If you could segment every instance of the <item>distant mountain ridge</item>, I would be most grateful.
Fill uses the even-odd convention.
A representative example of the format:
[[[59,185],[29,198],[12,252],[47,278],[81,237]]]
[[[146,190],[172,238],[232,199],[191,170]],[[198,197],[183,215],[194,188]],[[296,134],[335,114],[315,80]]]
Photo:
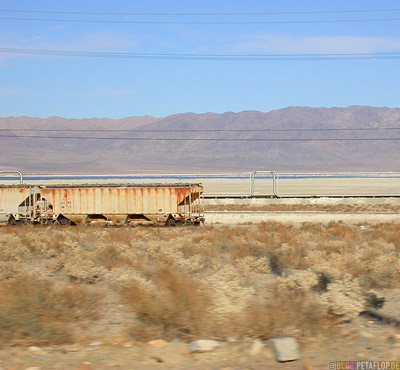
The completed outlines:
[[[184,173],[229,172],[249,171],[256,169],[283,171],[400,171],[400,141],[327,141],[323,139],[340,138],[346,139],[361,138],[400,138],[400,108],[379,108],[363,106],[351,106],[346,108],[325,108],[291,107],[264,113],[258,111],[228,112],[222,114],[208,113],[201,114],[185,113],[158,118],[148,116],[117,119],[80,119],[17,117],[0,118],[1,135],[11,135],[16,137],[2,137],[0,149],[0,169],[16,168],[25,172],[56,173],[176,172]],[[73,139],[38,139],[17,137],[26,135],[43,136],[138,137],[143,138],[182,139],[258,139],[262,138],[285,139],[304,139],[311,138],[322,139],[317,141],[184,141],[81,140]],[[357,131],[351,129],[389,127],[397,130]],[[109,132],[78,132],[70,130],[133,130]],[[245,130],[281,130],[308,129],[311,131],[247,131]],[[44,130],[39,132],[29,132],[30,128]],[[134,130],[152,130],[152,132],[134,132]],[[228,132],[206,130],[242,130]],[[335,130],[314,131],[322,128]],[[46,130],[66,130],[62,132]],[[14,131],[25,129],[29,131]]]

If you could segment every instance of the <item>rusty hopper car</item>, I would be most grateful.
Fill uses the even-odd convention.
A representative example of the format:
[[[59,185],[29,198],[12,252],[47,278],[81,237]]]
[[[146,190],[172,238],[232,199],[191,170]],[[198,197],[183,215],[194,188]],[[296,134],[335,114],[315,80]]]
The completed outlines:
[[[118,225],[127,224],[155,224],[172,226],[186,224],[193,224],[197,225],[204,221],[202,206],[202,200],[203,188],[201,184],[156,184],[70,185],[40,186],[26,185],[0,186],[0,224],[21,224],[25,223],[52,224],[80,224],[100,222]]]

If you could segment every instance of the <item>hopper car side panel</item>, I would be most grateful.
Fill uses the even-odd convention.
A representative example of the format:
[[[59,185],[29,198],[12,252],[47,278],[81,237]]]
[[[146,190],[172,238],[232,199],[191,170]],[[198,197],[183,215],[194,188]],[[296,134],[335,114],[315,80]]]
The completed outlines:
[[[41,190],[41,196],[52,204],[55,213],[62,214],[99,214],[103,213],[112,214],[136,214],[159,213],[179,213],[179,206],[189,195],[190,189],[161,188],[149,187],[147,188],[45,188]]]
[[[76,223],[83,223],[95,220],[100,220],[120,224],[139,219],[162,224],[172,220],[172,225],[176,221],[182,223],[199,223],[204,220],[201,207],[199,207],[203,188],[198,184],[177,184],[175,185],[130,185],[125,186],[113,185],[98,185],[44,186],[0,187],[0,222],[5,223],[8,219],[10,214],[16,214],[16,218],[21,218],[24,222],[41,223],[48,223],[61,221]],[[19,206],[26,199],[30,199],[26,208]]]
[[[19,219],[19,205],[29,198],[30,194],[30,189],[25,187],[17,187],[13,188],[5,187],[0,189],[0,223],[8,222],[9,218]]]

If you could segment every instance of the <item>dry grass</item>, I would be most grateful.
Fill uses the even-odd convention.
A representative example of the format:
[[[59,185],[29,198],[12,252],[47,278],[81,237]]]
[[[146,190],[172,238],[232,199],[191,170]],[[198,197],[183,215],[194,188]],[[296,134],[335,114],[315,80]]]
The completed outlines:
[[[128,305],[133,308],[136,315],[137,322],[129,330],[130,335],[139,340],[148,340],[160,337],[164,337],[168,339],[194,334],[196,335],[207,334],[207,329],[204,325],[212,320],[207,308],[210,304],[210,300],[207,294],[207,290],[204,284],[199,283],[188,274],[183,274],[172,271],[164,265],[160,270],[155,271],[154,275],[150,277],[152,281],[156,286],[156,290],[151,290],[137,282],[133,282],[122,289],[121,293]]]
[[[71,324],[87,318],[97,318],[99,297],[96,293],[89,292],[85,286],[74,286],[40,279],[28,275],[18,277],[2,284],[0,288],[0,338],[7,341],[28,344],[46,344],[72,342],[74,338]]]
[[[67,228],[3,227],[0,236],[0,334],[3,344],[21,341],[25,343],[62,343],[85,337],[86,328],[90,328],[92,320],[109,315],[101,303],[103,299],[111,299],[110,306],[132,314],[121,323],[121,335],[130,335],[137,340],[207,337],[258,337],[267,339],[277,335],[311,335],[344,321],[353,320],[366,306],[371,288],[400,288],[399,260],[400,248],[400,231],[398,225],[388,224],[360,227],[334,223],[326,225],[304,223],[301,227],[287,226],[275,223],[264,223],[257,226],[240,227],[168,228]]]

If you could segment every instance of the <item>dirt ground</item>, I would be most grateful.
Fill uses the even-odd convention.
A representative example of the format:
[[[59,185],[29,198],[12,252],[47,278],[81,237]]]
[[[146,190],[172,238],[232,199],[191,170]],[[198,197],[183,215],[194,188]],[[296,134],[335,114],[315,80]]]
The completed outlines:
[[[228,224],[235,225],[275,221],[284,223],[300,225],[305,222],[314,222],[322,225],[331,222],[341,222],[358,225],[378,224],[384,222],[400,223],[400,198],[393,197],[375,198],[333,198],[324,197],[320,198],[286,198],[282,199],[260,198],[245,199],[235,198],[207,199],[203,202],[208,224]]]
[[[242,369],[261,370],[280,369],[319,370],[328,369],[329,362],[336,361],[400,361],[400,330],[391,325],[387,325],[365,318],[361,318],[355,323],[344,325],[319,337],[304,337],[300,342],[300,359],[292,362],[280,363],[275,360],[271,350],[266,346],[258,351],[252,351],[255,342],[255,338],[225,341],[213,351],[205,353],[190,353],[188,343],[176,340],[169,343],[163,348],[157,348],[145,343],[141,343],[130,340],[112,340],[112,335],[102,337],[106,340],[68,345],[46,346],[40,348],[19,346],[3,348],[0,351],[0,368],[7,370],[32,369],[50,370],[55,369],[75,369],[86,370],[93,369],[104,370],[108,369],[123,370],[177,369],[212,370],[237,370]],[[102,323],[105,332],[113,330],[118,312],[114,312],[114,317],[108,317],[108,323]]]
[[[0,228],[0,370],[7,370],[103,370],[107,369],[136,370],[165,369],[224,370],[288,369],[311,370],[328,369],[331,361],[400,361],[400,227],[393,223],[355,225],[343,223],[305,223],[296,225],[266,222],[257,225],[190,228],[128,228],[70,227],[64,228],[6,227]],[[268,339],[287,336],[296,338],[300,347],[300,359],[280,364],[269,347]],[[194,353],[190,351],[190,340],[215,339],[221,344],[210,352]],[[366,305],[365,294],[371,292],[382,304]],[[322,278],[328,284],[317,292],[314,279]],[[159,339],[166,342],[161,349],[147,342]]]

